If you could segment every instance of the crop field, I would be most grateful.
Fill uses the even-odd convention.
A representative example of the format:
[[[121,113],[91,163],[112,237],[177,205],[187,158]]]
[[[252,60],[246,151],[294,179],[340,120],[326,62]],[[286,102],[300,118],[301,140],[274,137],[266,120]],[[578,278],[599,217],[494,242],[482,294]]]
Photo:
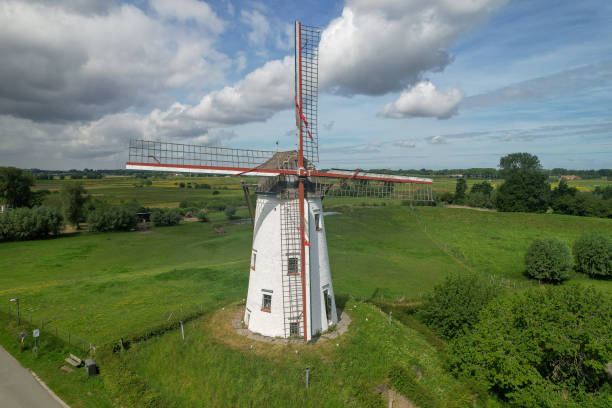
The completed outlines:
[[[143,232],[101,233],[77,232],[55,239],[0,244],[0,297],[20,297],[24,321],[55,326],[99,347],[175,322],[183,316],[196,316],[185,325],[186,338],[184,344],[175,329],[136,343],[109,362],[105,382],[98,380],[68,386],[72,377],[55,375],[62,363],[59,352],[40,353],[44,358],[33,359],[13,345],[16,328],[11,318],[0,319],[5,328],[0,342],[25,364],[39,373],[73,407],[113,406],[110,402],[120,389],[108,384],[108,376],[120,378],[121,369],[138,374],[142,385],[171,406],[282,406],[381,406],[382,400],[372,390],[384,381],[392,364],[409,368],[416,364],[426,373],[421,382],[429,397],[443,404],[471,395],[466,385],[446,374],[437,348],[421,333],[401,324],[389,326],[384,315],[364,299],[417,300],[449,274],[473,271],[518,282],[528,282],[521,272],[524,251],[534,238],[555,236],[571,244],[584,230],[596,230],[612,235],[612,220],[544,214],[513,214],[438,207],[419,207],[412,209],[397,202],[376,203],[366,200],[325,199],[325,208],[340,213],[324,217],[335,293],[352,318],[351,330],[336,343],[297,349],[288,346],[241,348],[214,337],[213,314],[225,307],[237,307],[247,292],[252,225],[226,221],[218,213],[213,223],[188,222],[174,227],[155,227]],[[188,181],[211,184],[211,190],[178,188],[172,180],[155,180],[150,187],[134,187],[135,180],[91,180],[87,191],[101,192],[113,203],[135,199],[145,205],[176,205],[183,200],[243,200],[238,178],[183,178]],[[612,291],[612,281],[595,281],[576,275],[571,279]],[[303,367],[311,367],[312,387],[307,393],[303,388]]]

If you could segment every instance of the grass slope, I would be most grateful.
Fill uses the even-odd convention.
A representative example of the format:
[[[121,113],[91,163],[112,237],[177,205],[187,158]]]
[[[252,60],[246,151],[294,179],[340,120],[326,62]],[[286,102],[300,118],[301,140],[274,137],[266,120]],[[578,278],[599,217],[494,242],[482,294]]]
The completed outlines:
[[[523,274],[525,251],[535,238],[556,237],[566,242],[571,248],[574,240],[586,231],[594,230],[612,236],[612,220],[608,219],[547,214],[481,212],[467,209],[432,207],[418,207],[415,211],[433,235],[459,253],[481,272],[515,280],[528,280]],[[612,291],[612,281],[591,280],[579,273],[572,278]]]
[[[345,305],[352,318],[350,330],[336,342],[303,346],[273,345],[252,342],[254,348],[241,351],[215,339],[206,317],[186,325],[186,339],[183,343],[178,333],[170,333],[137,345],[128,351],[126,356],[134,372],[139,374],[167,400],[174,401],[179,407],[261,407],[265,406],[284,407],[349,407],[384,407],[382,399],[374,393],[374,388],[384,382],[392,365],[399,365],[412,372],[415,364],[425,373],[419,381],[431,399],[443,403],[459,396],[470,395],[466,387],[443,370],[440,358],[434,347],[415,331],[397,323],[389,326],[386,316],[373,306],[351,300]],[[310,367],[310,389],[304,388],[304,369]],[[270,348],[270,352],[261,354],[255,351]]]

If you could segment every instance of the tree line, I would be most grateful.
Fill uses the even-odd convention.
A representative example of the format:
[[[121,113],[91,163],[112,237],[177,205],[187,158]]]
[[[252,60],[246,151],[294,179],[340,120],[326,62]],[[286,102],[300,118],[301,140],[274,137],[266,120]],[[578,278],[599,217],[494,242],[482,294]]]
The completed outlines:
[[[569,186],[566,179],[561,179],[557,187],[551,189],[547,174],[543,169],[537,156],[527,153],[513,153],[501,158],[499,164],[499,173],[504,182],[496,189],[486,181],[474,184],[469,192],[466,180],[462,177],[457,180],[455,193],[445,192],[437,198],[441,202],[469,205],[474,207],[493,208],[506,212],[533,212],[538,213],[551,212],[570,215],[612,218],[612,186],[598,187],[592,192],[580,192],[577,188]]]

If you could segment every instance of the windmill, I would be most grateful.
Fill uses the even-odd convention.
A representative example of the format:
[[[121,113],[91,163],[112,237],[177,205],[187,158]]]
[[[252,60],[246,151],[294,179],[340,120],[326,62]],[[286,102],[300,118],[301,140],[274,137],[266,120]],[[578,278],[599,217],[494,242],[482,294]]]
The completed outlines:
[[[299,337],[307,341],[338,322],[327,249],[322,202],[323,197],[354,197],[396,199],[414,201],[432,201],[431,179],[364,172],[359,170],[317,170],[316,165],[319,159],[317,121],[318,89],[318,47],[320,36],[320,29],[295,22],[295,104],[297,147],[295,151],[272,151],[191,145],[144,140],[130,140],[128,169],[214,174],[237,176],[244,175],[260,177],[255,191],[257,200],[253,218],[254,227],[249,284],[243,323],[253,332],[272,337]],[[250,209],[247,186],[243,184]]]

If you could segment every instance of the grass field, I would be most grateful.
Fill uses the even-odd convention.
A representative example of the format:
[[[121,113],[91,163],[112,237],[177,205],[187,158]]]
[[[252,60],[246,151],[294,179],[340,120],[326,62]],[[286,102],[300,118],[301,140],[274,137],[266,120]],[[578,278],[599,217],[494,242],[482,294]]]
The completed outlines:
[[[388,325],[386,316],[372,305],[350,300],[344,307],[349,311],[352,321],[349,332],[333,342],[301,346],[264,344],[250,341],[254,348],[227,345],[216,338],[207,319],[195,321],[186,326],[186,338],[184,342],[174,332],[137,346],[130,350],[130,364],[134,372],[138,372],[168,400],[173,401],[180,407],[199,407],[203,406],[228,407],[272,406],[277,407],[345,407],[384,406],[381,399],[373,393],[374,388],[384,382],[392,365],[399,364],[410,370],[416,364],[425,374],[419,384],[428,391],[428,398],[449,403],[459,389],[469,396],[464,385],[443,370],[440,356],[432,345],[412,329],[399,324]],[[310,368],[310,387],[307,391],[304,386],[304,367]]]
[[[359,406],[383,404],[371,391],[387,377],[390,364],[397,363],[408,369],[415,363],[426,372],[421,385],[441,404],[466,390],[443,370],[440,356],[422,334],[402,325],[389,326],[378,309],[353,299],[346,304],[354,323],[339,347],[323,354],[308,345],[296,355],[294,350],[282,349],[273,357],[236,349],[210,336],[210,317],[215,310],[240,301],[246,296],[252,225],[224,222],[225,235],[216,233],[211,223],[194,222],[142,232],[107,233],[103,234],[81,232],[55,239],[0,244],[0,298],[20,297],[24,317],[60,327],[98,346],[172,321],[188,312],[199,311],[203,316],[186,324],[187,339],[183,345],[175,330],[134,345],[121,357],[129,369],[140,375],[143,382],[167,400],[179,406],[286,406]],[[448,274],[473,270],[525,283],[521,264],[525,249],[537,237],[555,236],[570,243],[585,230],[597,230],[612,235],[612,220],[541,214],[514,214],[434,207],[418,207],[414,210],[397,204],[373,207],[361,205],[362,199],[347,207],[348,201],[325,199],[324,205],[342,213],[324,218],[335,292],[338,297],[401,299],[418,299]],[[52,375],[62,363],[61,352],[51,351],[37,360],[15,348],[13,320],[0,319],[5,329],[0,336],[0,342],[27,365],[32,367],[75,406],[107,406],[110,399],[100,381],[87,383]],[[129,190],[121,200],[132,200],[133,190],[143,198],[145,189],[166,189],[164,200],[171,200],[173,194],[210,194],[212,190],[180,189],[176,187],[120,187],[107,185],[106,191]],[[312,366],[313,388],[307,393],[302,389],[303,367]],[[612,291],[612,281],[593,281],[577,275],[573,279]],[[93,398],[71,397],[71,393],[92,392]],[[228,186],[227,195],[241,196],[242,191]],[[71,381],[78,385],[66,386]]]
[[[244,205],[243,191],[241,185],[242,180],[250,184],[258,182],[256,178],[242,177],[195,177],[174,176],[167,178],[151,178],[152,186],[140,186],[143,180],[131,177],[107,177],[100,179],[91,179],[79,180],[93,199],[103,200],[111,204],[117,204],[135,201],[144,206],[153,207],[177,207],[181,201],[216,202],[225,202],[232,205]],[[60,197],[59,193],[63,184],[74,182],[70,180],[38,180],[35,188],[39,190],[44,189],[48,190],[52,193],[46,197],[45,204],[55,206],[60,206]],[[195,188],[181,188],[179,183],[183,183],[187,186],[197,184],[209,184],[211,189]],[[219,194],[214,194],[215,190]]]
[[[523,261],[525,252],[534,239],[540,238],[555,237],[564,241],[571,247],[576,238],[586,231],[594,230],[602,232],[612,237],[612,220],[608,219],[547,214],[504,213],[477,211],[469,209],[448,209],[437,207],[419,207],[415,210],[432,235],[456,251],[480,272],[510,279],[521,280],[529,280],[523,274]],[[612,281],[592,280],[580,274],[575,274],[572,279],[577,280],[603,288],[612,289]]]

